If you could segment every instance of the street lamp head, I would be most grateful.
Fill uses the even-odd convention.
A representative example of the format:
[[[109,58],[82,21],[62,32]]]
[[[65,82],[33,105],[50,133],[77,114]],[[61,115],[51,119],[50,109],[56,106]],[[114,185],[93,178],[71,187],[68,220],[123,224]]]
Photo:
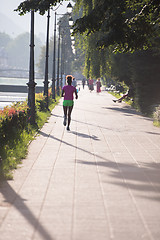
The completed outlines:
[[[72,8],[73,8],[70,2],[69,2],[67,6],[67,10],[69,14],[70,13],[72,12]]]
[[[76,52],[75,47],[73,45],[71,46],[73,54],[77,53]]]
[[[75,41],[73,39],[72,41],[72,45],[75,45]]]
[[[69,19],[69,25],[72,26],[73,24],[73,20],[71,16]]]
[[[74,45],[71,45],[72,50],[74,50],[75,49]]]
[[[73,31],[73,28],[70,28],[70,32],[72,35]]]

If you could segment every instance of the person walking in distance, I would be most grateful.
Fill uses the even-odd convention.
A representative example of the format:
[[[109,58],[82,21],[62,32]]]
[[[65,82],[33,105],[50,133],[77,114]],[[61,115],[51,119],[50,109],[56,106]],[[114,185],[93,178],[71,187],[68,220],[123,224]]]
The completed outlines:
[[[77,100],[78,98],[78,96],[76,88],[73,86],[72,85],[72,79],[73,79],[72,75],[68,75],[66,76],[67,84],[69,85],[65,85],[62,89],[62,97],[64,97],[63,104],[64,117],[64,121],[63,123],[65,127],[67,124],[67,130],[69,131],[70,129],[71,115],[74,104],[74,100],[73,102],[74,96],[73,98],[74,92]],[[68,117],[68,123],[67,120],[67,115]]]
[[[74,76],[72,79],[72,86],[76,87],[77,86],[77,82]]]
[[[83,78],[82,83],[83,88],[84,90],[85,82],[85,78]]]
[[[101,83],[100,78],[98,78],[96,83],[97,89],[97,93],[101,92]]]
[[[94,89],[94,85],[93,87],[94,82],[92,78],[91,80],[91,76],[89,79],[89,89],[91,93]]]

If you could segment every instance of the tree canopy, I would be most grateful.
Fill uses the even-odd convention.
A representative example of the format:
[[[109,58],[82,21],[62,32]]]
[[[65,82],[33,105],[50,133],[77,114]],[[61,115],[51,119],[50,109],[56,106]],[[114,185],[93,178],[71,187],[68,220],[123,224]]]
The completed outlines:
[[[18,11],[20,15],[23,15],[30,11],[32,9],[34,9],[37,13],[37,11],[42,15],[44,15],[47,10],[52,6],[56,6],[58,2],[59,3],[63,2],[63,0],[28,0],[30,1],[26,0],[20,3],[20,4],[15,11]]]
[[[81,6],[85,3],[85,5],[92,6],[92,10],[88,11],[84,11],[83,17],[76,20],[75,24],[75,28],[74,32],[84,33],[88,35],[94,32],[99,32],[103,33],[102,37],[97,43],[98,47],[102,48],[112,45],[116,46],[120,50],[131,51],[139,49],[146,49],[153,45],[155,38],[159,37],[160,33],[160,4],[159,0],[142,0],[144,1],[136,0],[97,0],[87,0],[89,1],[81,0],[76,1],[77,8]]]
[[[76,20],[74,27],[74,33],[86,34],[89,35],[94,32],[98,32],[103,33],[101,38],[97,42],[97,46],[100,48],[107,47],[111,45],[115,46],[115,50],[117,48],[123,51],[131,51],[139,49],[146,49],[155,44],[156,39],[160,37],[160,4],[159,0],[76,0],[75,8],[79,11],[82,6],[83,8],[83,16]],[[33,9],[43,15],[47,11],[50,6],[55,6],[59,3],[63,2],[63,0],[25,0],[20,4],[16,10],[21,16],[32,9]]]

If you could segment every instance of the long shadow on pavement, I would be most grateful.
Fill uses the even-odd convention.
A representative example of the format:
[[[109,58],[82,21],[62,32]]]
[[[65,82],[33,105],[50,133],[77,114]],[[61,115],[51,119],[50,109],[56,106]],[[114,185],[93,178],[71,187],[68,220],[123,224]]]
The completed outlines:
[[[159,164],[150,163],[146,164],[146,167],[140,167],[137,165],[130,163],[132,164],[118,163],[114,162],[95,153],[93,153],[89,151],[79,147],[57,138],[51,135],[48,135],[41,131],[39,133],[46,137],[50,137],[55,140],[74,148],[75,148],[95,157],[101,160],[101,161],[92,162],[88,161],[81,160],[77,160],[77,163],[80,164],[95,165],[103,167],[108,168],[114,169],[114,173],[113,171],[109,173],[115,180],[115,178],[119,179],[123,179],[123,177],[129,181],[133,181],[137,182],[137,184],[131,183],[124,184],[116,182],[111,183],[114,184],[128,188],[134,189],[140,191],[153,192],[158,194],[156,195],[159,195],[160,187],[160,182],[159,173],[160,171]],[[160,200],[160,196],[156,197],[158,196],[152,198],[155,200]],[[152,180],[150,181],[149,175],[150,177],[152,174]],[[151,182],[153,182],[156,186],[152,186]],[[142,182],[141,186],[138,182]],[[146,193],[146,197],[150,198],[149,197]],[[144,176],[149,176],[145,178]],[[105,171],[104,174],[106,174]]]
[[[96,154],[84,149],[84,148],[79,147],[74,145],[62,140],[51,135],[49,135],[41,131],[38,133],[44,136],[44,137],[48,137],[53,139],[57,141],[67,145],[71,147],[75,148],[91,155],[106,161],[111,161],[106,158],[104,158]],[[72,132],[71,130],[69,133],[72,134]],[[74,132],[73,132],[74,135],[76,133]],[[96,140],[97,142],[97,139],[93,139]]]
[[[96,162],[97,166],[98,166],[115,170],[109,173],[109,175],[115,179],[123,179],[127,180],[127,183],[117,182],[110,182],[111,184],[116,185],[130,189],[137,190],[140,192],[146,192],[146,194],[145,198],[154,199],[152,200],[160,201],[160,195],[159,197],[160,189],[160,179],[159,175],[160,171],[160,167],[159,169],[160,164],[152,163],[145,164],[145,167],[140,167],[137,165],[133,164],[117,163],[112,161],[108,161],[104,162],[103,161],[99,162],[98,161]],[[96,164],[88,161],[78,160],[77,163],[80,164],[90,165],[94,165]],[[156,196],[149,196],[149,192],[156,194]],[[107,173],[101,171],[101,174],[105,175]],[[150,180],[151,175],[152,179]],[[138,183],[141,182],[141,184]]]
[[[72,119],[73,122],[81,123],[87,125],[97,127],[104,128],[102,129],[112,130],[112,129],[105,127],[104,127],[97,125],[93,124],[86,122],[88,123],[80,121]],[[58,115],[54,114],[53,114],[51,115],[58,118],[62,118],[63,120],[63,116]]]
[[[99,127],[99,128],[108,130],[113,131],[111,130],[113,129],[102,126],[94,124],[87,122],[88,123],[81,121],[72,119],[73,122],[75,122],[87,125],[95,127]],[[57,118],[62,118],[63,120],[63,116],[54,114],[50,114],[53,116]],[[146,118],[142,116],[144,119],[151,121],[154,121],[150,118]],[[150,132],[147,132],[145,133],[156,134],[153,132],[154,133]],[[115,110],[116,112],[116,109],[109,108],[112,110]],[[134,114],[132,115],[138,115],[136,114],[138,113]],[[129,116],[128,113],[127,116]]]
[[[90,138],[96,141],[100,141],[100,140],[97,136],[93,135],[91,136],[86,134],[73,131],[71,131],[71,133],[80,137],[87,138],[85,139]]]
[[[140,113],[133,109],[130,108],[132,107],[126,106],[124,107],[120,107],[122,108],[116,107],[103,107],[103,109],[111,110],[116,111],[127,113],[134,115],[142,115]]]
[[[149,121],[153,121],[153,119],[148,117],[145,117],[142,113],[138,112],[134,109],[133,109],[129,106],[125,106],[120,108],[116,107],[102,107],[103,109],[116,111],[124,113],[126,116],[130,116],[135,115],[140,116]]]
[[[46,240],[54,240],[53,238],[46,230],[42,225],[42,224],[38,222],[38,220],[31,211],[28,207],[28,206],[23,202],[28,200],[21,198],[21,196],[15,192],[13,188],[9,185],[7,181],[4,181],[1,183],[0,190],[4,197],[6,202],[10,204],[16,208],[24,217],[30,224],[30,225],[35,226],[35,230],[38,231],[41,236]],[[18,236],[18,233],[17,234]]]

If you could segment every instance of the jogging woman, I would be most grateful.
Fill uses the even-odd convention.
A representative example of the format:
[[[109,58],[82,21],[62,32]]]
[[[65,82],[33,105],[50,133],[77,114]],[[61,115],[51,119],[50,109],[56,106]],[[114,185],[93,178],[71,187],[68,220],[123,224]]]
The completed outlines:
[[[65,85],[62,89],[62,97],[64,97],[63,105],[64,115],[64,121],[63,123],[65,127],[67,124],[67,129],[69,132],[70,128],[71,116],[71,114],[73,107],[74,104],[73,97],[74,92],[77,100],[78,98],[78,96],[76,88],[71,85],[72,83],[72,78],[74,78],[70,75],[66,76],[66,78],[68,85]],[[68,116],[68,124],[67,121],[67,114]]]

